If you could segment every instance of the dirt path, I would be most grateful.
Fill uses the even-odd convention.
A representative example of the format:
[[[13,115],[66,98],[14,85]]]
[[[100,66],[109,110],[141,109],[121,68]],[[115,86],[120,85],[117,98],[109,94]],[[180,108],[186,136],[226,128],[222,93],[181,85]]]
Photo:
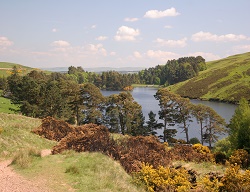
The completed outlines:
[[[4,161],[0,162],[0,192],[52,192],[45,186],[46,182],[28,180],[14,171],[9,165],[11,164],[11,160],[7,160],[9,161]],[[44,151],[44,156],[48,154],[48,151]]]

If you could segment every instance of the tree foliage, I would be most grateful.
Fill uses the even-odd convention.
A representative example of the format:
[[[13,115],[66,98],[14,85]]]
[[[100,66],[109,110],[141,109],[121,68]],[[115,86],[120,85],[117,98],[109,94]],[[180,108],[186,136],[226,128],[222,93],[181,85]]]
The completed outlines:
[[[249,104],[247,100],[243,98],[243,99],[240,100],[239,105],[230,121],[230,124],[228,125],[229,129],[229,139],[232,144],[232,147],[235,149],[245,149],[249,151],[250,147],[250,109]]]

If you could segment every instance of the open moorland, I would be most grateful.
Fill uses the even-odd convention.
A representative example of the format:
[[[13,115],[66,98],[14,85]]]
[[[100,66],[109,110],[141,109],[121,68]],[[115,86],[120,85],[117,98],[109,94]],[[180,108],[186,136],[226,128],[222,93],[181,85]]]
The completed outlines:
[[[250,91],[249,87],[250,81],[250,52],[242,54],[235,55],[219,60],[215,61],[207,62],[207,70],[200,72],[198,76],[183,82],[174,85],[170,87],[171,90],[184,97],[194,98],[198,98],[206,100],[215,100],[220,101],[237,103],[243,97],[250,101]]]

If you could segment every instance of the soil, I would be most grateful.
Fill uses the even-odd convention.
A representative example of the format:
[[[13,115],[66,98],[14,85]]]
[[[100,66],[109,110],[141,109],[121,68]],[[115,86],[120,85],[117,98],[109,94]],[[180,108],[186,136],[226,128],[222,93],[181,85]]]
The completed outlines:
[[[47,188],[46,185],[46,181],[35,181],[27,179],[15,172],[9,165],[11,164],[11,160],[7,160],[5,161],[1,161],[0,164],[0,192],[53,192]],[[45,156],[50,154],[52,152],[49,150],[43,150],[41,153],[42,156]]]

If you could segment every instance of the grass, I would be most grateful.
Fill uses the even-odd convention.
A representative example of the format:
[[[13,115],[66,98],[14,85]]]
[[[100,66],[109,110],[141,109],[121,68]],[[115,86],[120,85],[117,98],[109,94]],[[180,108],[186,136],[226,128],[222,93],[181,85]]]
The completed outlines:
[[[201,179],[202,178],[207,174],[212,172],[214,173],[218,173],[219,175],[223,175],[227,167],[223,165],[216,164],[211,162],[205,162],[199,163],[191,162],[177,161],[176,161],[172,163],[174,164],[172,165],[176,166],[180,166],[184,167],[188,170],[190,170],[191,169],[196,171],[197,173],[197,180]]]
[[[0,62],[0,77],[8,77],[11,73],[12,68],[15,66],[20,70],[20,75],[25,75],[33,70],[41,71],[41,69],[33,68],[18,64],[14,63],[4,62]],[[48,74],[52,73],[49,71],[48,71],[42,71]]]
[[[45,183],[43,185],[56,192],[67,191],[110,191],[133,191],[131,192],[144,191],[141,189],[136,187],[132,182],[132,178],[124,170],[119,163],[114,161],[110,158],[100,153],[78,153],[71,151],[67,151],[62,154],[52,155],[41,157],[41,151],[44,149],[50,149],[57,144],[57,142],[48,140],[30,132],[41,124],[41,120],[14,114],[0,113],[0,127],[2,131],[0,134],[0,161],[7,159],[12,159],[12,167],[19,173],[30,180],[40,183]]]
[[[34,148],[41,151],[42,149],[51,148],[57,143],[55,142],[46,140],[42,138],[37,135],[31,133],[31,129],[32,130],[37,127],[41,124],[41,120],[28,117],[26,117],[19,115],[0,113],[0,127],[2,131],[0,135],[0,158],[8,158],[12,157],[19,151]]]
[[[141,84],[132,84],[132,87],[147,87],[158,88],[162,87],[159,85],[155,85]]]
[[[16,112],[14,111],[18,109],[18,106],[11,103],[10,99],[5,98],[1,96],[2,94],[2,90],[0,90],[0,113],[7,113],[12,114]]]
[[[207,62],[207,70],[201,72],[198,76],[183,82],[170,86],[171,90],[183,96],[191,98],[198,98],[206,100],[211,100],[226,101],[236,103],[243,97],[250,101],[250,93],[249,89],[250,77],[250,52],[247,53],[232,56],[219,60],[215,61]]]

